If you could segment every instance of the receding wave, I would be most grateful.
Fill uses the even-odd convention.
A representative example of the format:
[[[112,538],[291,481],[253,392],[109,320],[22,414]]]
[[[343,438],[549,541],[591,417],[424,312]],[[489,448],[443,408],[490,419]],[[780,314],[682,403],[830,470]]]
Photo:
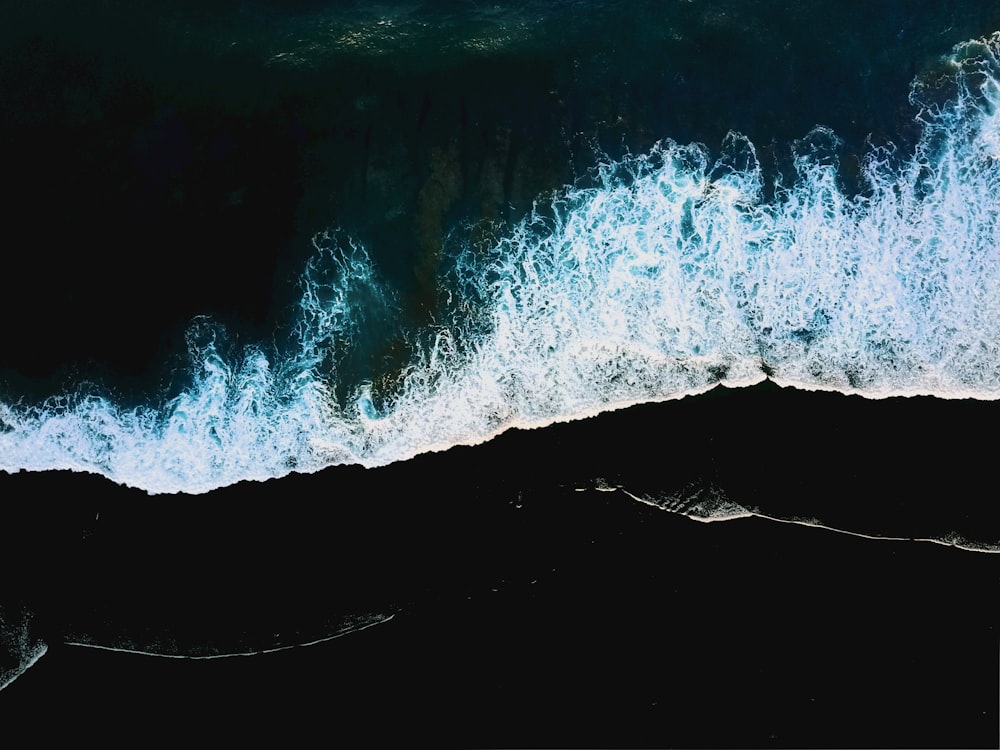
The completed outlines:
[[[291,345],[247,347],[233,355],[222,344],[226,332],[208,320],[197,320],[190,330],[191,385],[160,406],[128,408],[88,391],[54,397],[41,404],[0,403],[0,465],[5,471],[67,469],[94,472],[150,492],[203,492],[242,480],[260,480],[347,463],[377,466],[458,444],[479,443],[512,426],[538,426],[640,403],[699,393],[716,385],[747,386],[769,377],[784,385],[880,397],[921,394],[996,400],[1000,390],[1000,34],[955,47],[944,82],[915,83],[911,95],[923,133],[913,153],[903,155],[891,146],[873,147],[862,162],[860,194],[851,197],[843,188],[834,134],[819,127],[795,146],[795,178],[768,190],[753,144],[731,133],[716,157],[704,146],[663,142],[648,153],[598,165],[594,186],[565,189],[486,249],[468,244],[444,263],[440,284],[447,303],[438,320],[408,338],[413,357],[387,382],[356,375],[351,363],[378,321],[392,320],[396,303],[364,249],[339,234],[323,236],[302,278],[302,295]]]

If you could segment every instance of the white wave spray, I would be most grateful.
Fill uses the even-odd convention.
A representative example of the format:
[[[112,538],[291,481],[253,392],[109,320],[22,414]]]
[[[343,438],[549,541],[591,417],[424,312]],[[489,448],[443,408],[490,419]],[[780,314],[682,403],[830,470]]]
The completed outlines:
[[[375,397],[371,382],[349,383],[340,364],[365,332],[364,318],[392,308],[392,294],[382,287],[363,249],[327,236],[304,274],[295,350],[277,355],[252,346],[233,358],[222,356],[218,328],[199,320],[188,336],[194,384],[162,407],[124,408],[105,398],[86,394],[56,396],[37,406],[0,402],[0,468],[6,471],[68,469],[92,472],[152,492],[203,492],[242,480],[260,480],[347,463],[378,466],[449,446],[481,442],[512,426],[538,426],[635,404],[696,394],[720,383],[745,387],[772,376],[779,384],[880,397],[921,394],[996,400],[1000,392],[1000,34],[957,46],[950,58],[952,95],[941,105],[928,102],[933,92],[915,83],[912,96],[924,132],[913,154],[902,158],[891,147],[872,148],[862,167],[865,190],[851,198],[839,187],[837,163],[826,150],[834,135],[819,128],[804,140],[795,157],[796,180],[768,199],[753,144],[731,133],[716,161],[703,146],[664,142],[647,154],[599,166],[597,187],[569,189],[508,233],[491,251],[465,249],[441,283],[452,296],[452,317],[421,335],[424,343],[387,394]]]

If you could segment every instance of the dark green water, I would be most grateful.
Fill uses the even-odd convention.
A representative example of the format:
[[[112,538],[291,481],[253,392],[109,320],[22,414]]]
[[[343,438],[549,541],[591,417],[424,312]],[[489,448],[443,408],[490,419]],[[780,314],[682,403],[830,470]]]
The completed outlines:
[[[365,244],[418,323],[433,315],[442,234],[468,220],[516,221],[552,188],[584,180],[602,154],[642,153],[663,137],[718,148],[727,131],[738,130],[756,143],[765,171],[788,170],[792,144],[820,124],[841,137],[842,179],[850,186],[866,141],[912,147],[917,133],[907,95],[914,77],[935,75],[953,45],[1000,28],[1000,10],[981,2],[877,3],[759,2],[287,3],[171,3],[9,3],[0,50],[0,147],[10,194],[3,211],[9,246],[2,313],[6,326],[0,365],[13,378],[64,378],[71,362],[111,380],[134,378],[141,393],[156,389],[166,360],[183,351],[182,333],[194,315],[211,314],[254,340],[268,339],[299,294],[295,285],[317,232],[337,225]],[[141,332],[129,325],[137,314],[146,322]]]

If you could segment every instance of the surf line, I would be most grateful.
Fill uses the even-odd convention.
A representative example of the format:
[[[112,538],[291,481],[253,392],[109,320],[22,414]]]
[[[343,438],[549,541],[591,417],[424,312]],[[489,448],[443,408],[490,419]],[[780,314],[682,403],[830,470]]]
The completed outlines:
[[[328,642],[349,634],[365,630],[392,620],[395,614],[379,615],[371,621],[358,625],[347,627],[331,635],[307,642],[249,651],[207,655],[197,655],[171,654],[145,650],[116,647],[78,641],[64,641],[62,645],[90,648],[99,650],[175,659],[206,660],[255,656],[308,647]]]
[[[787,519],[769,515],[737,506],[742,511],[718,517],[704,517],[669,508],[647,497],[637,495],[621,487],[612,488],[593,488],[599,491],[620,491],[631,499],[662,511],[678,514],[696,522],[707,523],[720,522],[753,517],[776,522],[815,528],[873,541],[916,542],[932,543],[965,551],[992,554],[1000,554],[1000,546],[975,546],[960,537],[944,538],[884,536],[867,534],[838,528],[814,520],[794,519]]]

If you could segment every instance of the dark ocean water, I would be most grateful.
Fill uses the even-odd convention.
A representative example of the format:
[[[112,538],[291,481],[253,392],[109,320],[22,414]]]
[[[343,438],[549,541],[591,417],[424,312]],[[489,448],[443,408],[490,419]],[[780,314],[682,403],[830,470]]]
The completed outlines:
[[[349,744],[411,740],[484,746],[998,746],[1000,557],[991,429],[1000,411],[1000,7],[988,3],[560,2],[325,3],[303,2],[131,3],[7,2],[0,37],[0,155],[7,184],[0,362],[0,465],[5,516],[0,603],[2,705],[84,717],[99,709],[178,725],[295,719]]]

